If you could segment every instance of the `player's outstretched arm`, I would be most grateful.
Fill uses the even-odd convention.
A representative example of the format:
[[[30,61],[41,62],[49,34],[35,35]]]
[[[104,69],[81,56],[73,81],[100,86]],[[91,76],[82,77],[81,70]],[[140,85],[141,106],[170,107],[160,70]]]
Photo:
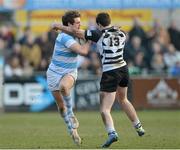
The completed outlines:
[[[74,36],[82,39],[85,39],[85,30],[73,28],[71,28],[67,26],[65,26],[59,23],[55,22],[54,22],[51,27],[52,29],[56,31],[60,30],[66,33]]]

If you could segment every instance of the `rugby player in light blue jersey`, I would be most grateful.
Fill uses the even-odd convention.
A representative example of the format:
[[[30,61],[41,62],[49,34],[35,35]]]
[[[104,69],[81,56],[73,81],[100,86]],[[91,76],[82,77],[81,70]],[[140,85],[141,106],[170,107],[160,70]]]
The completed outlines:
[[[77,128],[79,127],[79,123],[73,112],[72,104],[71,91],[72,88],[77,78],[77,68],[78,54],[83,55],[89,54],[88,53],[90,46],[90,42],[85,43],[84,45],[80,45],[75,39],[74,37],[62,32],[58,34],[58,35],[55,42],[54,50],[51,62],[47,71],[47,81],[49,89],[52,93],[56,101],[56,102],[59,112],[63,118],[66,125],[71,136],[75,143],[79,145],[81,143],[81,139],[79,135],[78,136]],[[80,16],[79,12],[75,11],[67,11],[62,18],[62,22],[64,26],[68,26],[70,28],[74,28],[79,29],[80,27]]]

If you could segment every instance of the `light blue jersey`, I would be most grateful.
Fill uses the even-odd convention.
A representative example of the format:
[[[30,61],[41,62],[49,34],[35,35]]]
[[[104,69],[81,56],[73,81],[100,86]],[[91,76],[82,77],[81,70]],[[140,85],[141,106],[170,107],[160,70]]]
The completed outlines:
[[[76,81],[77,75],[78,56],[78,54],[70,50],[70,48],[74,43],[78,43],[77,42],[73,37],[69,35],[64,33],[61,33],[57,36],[54,48],[54,50],[51,62],[47,71],[47,78],[48,88],[52,91],[59,90],[60,85],[59,85],[61,78],[66,74],[70,74]]]
[[[69,49],[72,44],[76,43],[76,41],[73,37],[69,35],[64,33],[61,33],[57,36],[54,48],[54,50],[51,62],[49,66],[48,70],[50,70],[55,73],[63,75],[67,73],[72,72],[76,70],[77,70],[77,58],[78,54],[74,52],[73,52]]]

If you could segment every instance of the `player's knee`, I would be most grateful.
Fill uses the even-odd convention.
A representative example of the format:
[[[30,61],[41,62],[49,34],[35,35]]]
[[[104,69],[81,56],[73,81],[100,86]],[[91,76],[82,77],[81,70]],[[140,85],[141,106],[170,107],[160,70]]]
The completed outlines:
[[[106,115],[110,114],[110,110],[104,109],[100,109],[100,112],[102,116],[106,116]]]
[[[67,95],[69,92],[68,88],[64,85],[61,85],[60,90],[60,91],[62,94],[63,95]]]
[[[105,114],[105,111],[100,111],[101,115],[104,116],[105,116],[106,112]]]

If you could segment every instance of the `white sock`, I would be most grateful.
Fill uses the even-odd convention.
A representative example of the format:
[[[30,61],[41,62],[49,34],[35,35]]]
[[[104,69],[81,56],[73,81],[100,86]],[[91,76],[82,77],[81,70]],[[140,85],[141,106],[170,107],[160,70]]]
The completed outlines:
[[[74,116],[72,105],[72,99],[70,95],[68,96],[63,96],[63,98],[65,102],[67,108],[67,112],[69,116]]]
[[[136,128],[138,128],[142,125],[141,124],[139,120],[137,120],[133,122],[133,126]]]
[[[106,126],[106,130],[108,134],[114,132],[115,132],[115,131],[114,127],[110,127]]]

